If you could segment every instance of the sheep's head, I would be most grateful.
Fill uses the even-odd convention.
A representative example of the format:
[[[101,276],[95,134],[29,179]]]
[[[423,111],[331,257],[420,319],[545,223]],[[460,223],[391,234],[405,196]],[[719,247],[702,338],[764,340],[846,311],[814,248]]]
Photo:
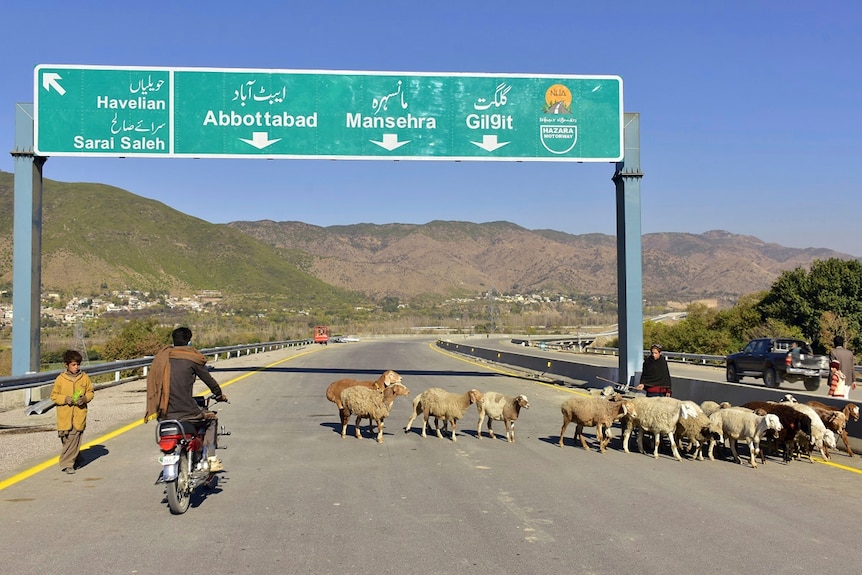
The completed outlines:
[[[520,408],[529,409],[530,405],[526,395],[521,394],[515,398],[515,405]]]
[[[831,411],[826,417],[822,418],[824,423],[834,429],[843,429],[846,425],[846,417],[844,413],[840,411]]]
[[[786,394],[782,397],[781,402],[797,403],[796,399],[793,395],[788,393],[789,394]]]
[[[384,387],[387,387],[394,384],[398,384],[402,383],[402,377],[396,372],[392,370],[388,370],[383,373],[382,379]]]
[[[858,421],[860,416],[859,411],[860,411],[858,406],[849,402],[845,407],[847,408],[851,418],[855,421]]]
[[[764,416],[766,423],[766,429],[778,431],[782,430],[782,426],[779,419],[777,415],[773,414],[767,414]]]
[[[483,394],[476,389],[471,389],[468,393],[469,403],[471,404],[476,403],[482,400]]]
[[[635,418],[637,417],[637,412],[633,403],[629,400],[621,400],[620,410],[617,419],[618,419],[624,416],[627,416]]]
[[[393,394],[397,396],[409,396],[409,389],[405,386],[399,383],[394,383],[389,387],[391,387]]]

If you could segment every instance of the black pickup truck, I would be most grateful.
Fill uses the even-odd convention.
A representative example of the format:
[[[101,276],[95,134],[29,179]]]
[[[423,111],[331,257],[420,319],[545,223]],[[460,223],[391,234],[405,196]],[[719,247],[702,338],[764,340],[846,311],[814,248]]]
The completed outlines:
[[[728,382],[739,382],[744,376],[762,378],[766,387],[779,387],[782,382],[803,382],[806,390],[814,391],[819,388],[822,376],[829,375],[829,360],[827,356],[814,355],[808,342],[791,338],[761,338],[751,340],[742,351],[726,356],[726,378]],[[799,355],[791,353],[794,341],[800,349]]]

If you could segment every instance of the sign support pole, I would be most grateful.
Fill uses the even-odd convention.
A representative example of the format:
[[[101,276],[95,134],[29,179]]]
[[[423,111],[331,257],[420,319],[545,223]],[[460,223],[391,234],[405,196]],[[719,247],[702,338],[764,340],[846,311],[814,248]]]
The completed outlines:
[[[625,386],[633,385],[642,368],[643,360],[642,244],[641,231],[641,206],[640,183],[643,175],[640,169],[639,113],[624,113],[624,152],[623,161],[617,163],[613,180],[616,190],[617,222],[617,267],[618,283],[619,383]]]
[[[47,158],[34,155],[34,124],[32,103],[17,103],[16,107],[15,124],[15,147],[11,153],[14,161],[13,303],[12,358],[11,375],[23,375],[29,372],[38,372],[40,365],[40,318],[42,214],[43,166]],[[25,394],[25,403],[30,404],[30,389]]]

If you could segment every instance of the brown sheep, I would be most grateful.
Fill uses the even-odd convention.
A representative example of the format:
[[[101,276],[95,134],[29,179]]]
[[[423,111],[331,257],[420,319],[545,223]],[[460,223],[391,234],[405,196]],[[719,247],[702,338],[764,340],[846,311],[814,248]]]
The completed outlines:
[[[584,427],[596,427],[596,437],[599,442],[599,451],[605,454],[605,449],[611,438],[610,428],[615,420],[625,415],[637,416],[631,401],[622,399],[618,394],[609,398],[576,396],[564,400],[561,404],[561,410],[563,417],[563,422],[558,445],[563,448],[564,435],[568,424],[573,421],[577,424],[574,437],[575,443],[579,437],[584,450],[590,450],[582,433]]]
[[[360,428],[359,423],[362,418],[367,418],[376,423],[378,431],[377,436],[377,443],[383,443],[383,421],[389,415],[396,396],[409,396],[409,390],[405,386],[396,383],[386,387],[382,392],[362,386],[353,386],[343,390],[341,399],[343,407],[340,411],[342,427],[342,438],[346,437],[346,430],[351,413],[356,416],[355,427],[355,437],[360,438]]]
[[[848,420],[858,421],[859,417],[859,410],[858,406],[852,403],[846,403],[843,409],[827,405],[817,401],[812,400],[805,403],[813,408],[821,418],[828,429],[830,429],[841,437],[847,450],[848,456],[853,457],[854,453],[849,445],[849,441],[846,429],[846,424]],[[836,415],[840,413],[842,416]]]
[[[446,391],[440,388],[428,388],[413,400],[413,412],[404,430],[408,433],[413,422],[420,412],[424,415],[421,435],[426,438],[426,429],[430,415],[435,417],[435,427],[438,437],[442,439],[442,435],[439,424],[439,420],[443,420],[444,425],[448,422],[452,423],[451,435],[452,441],[457,441],[456,434],[456,422],[463,417],[469,406],[481,400],[483,394],[474,388],[463,394],[458,394]]]
[[[361,386],[381,392],[384,388],[396,383],[402,383],[402,377],[396,372],[392,370],[385,370],[375,381],[361,381],[347,378],[338,380],[330,384],[327,388],[325,394],[327,399],[337,405],[340,417],[343,407],[341,400],[342,391],[350,387],[357,386]]]

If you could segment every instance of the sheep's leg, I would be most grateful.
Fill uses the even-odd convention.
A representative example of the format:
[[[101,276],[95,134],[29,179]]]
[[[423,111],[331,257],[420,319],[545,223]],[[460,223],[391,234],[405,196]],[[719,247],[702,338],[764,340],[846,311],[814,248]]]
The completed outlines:
[[[841,428],[841,438],[845,445],[849,457],[853,457],[854,453],[849,444],[848,435],[845,428]]]
[[[564,416],[563,424],[561,430],[559,438],[558,446],[562,448],[564,444],[564,434],[567,427],[571,420]]]
[[[716,442],[715,438],[711,437],[710,438],[708,446],[708,457],[710,460],[714,460],[713,450]]]
[[[426,428],[428,424],[429,416],[429,414],[426,410],[423,414],[423,422],[421,435],[424,439],[426,436]]]
[[[643,439],[645,432],[644,428],[640,427],[638,430],[638,440],[637,440],[639,451],[641,454],[645,454],[645,452],[643,444]]]
[[[677,444],[674,437],[674,432],[670,431],[668,434],[668,438],[671,446],[674,457],[679,461],[682,461],[682,458],[677,447]],[[657,433],[656,438],[656,442],[655,455],[657,459],[658,453],[658,445],[660,442],[661,435]]]
[[[455,442],[457,441],[456,432],[457,419],[452,419],[451,422],[452,422],[452,426],[451,437],[452,441]]]
[[[737,449],[737,440],[730,437],[730,448],[735,462],[741,464],[741,460],[738,454]]]
[[[757,469],[756,458],[754,454],[759,454],[761,461],[761,463],[765,465],[765,457],[763,451],[760,446],[759,438],[754,437],[749,443],[749,447],[752,452],[751,458],[753,462],[753,467]]]
[[[438,438],[443,438],[443,436],[440,427],[440,423],[439,419],[435,416],[435,428]],[[446,425],[446,421],[444,418],[444,426]]]
[[[362,418],[358,415],[357,414],[354,426],[355,430],[355,437],[357,438],[361,438],[360,427],[360,421]]]
[[[704,461],[703,454],[703,449],[704,443],[699,440],[693,440],[693,444],[695,447],[694,454],[695,458],[699,461]]]
[[[627,421],[626,426],[623,433],[622,443],[624,452],[629,453],[629,441],[631,434],[633,425],[632,425],[631,421]]]
[[[483,411],[480,407],[479,413],[479,417],[477,429],[477,438],[480,439],[482,438],[482,433],[481,429],[485,414],[484,409]]]
[[[341,421],[342,427],[341,437],[344,438],[346,437],[346,431],[351,413],[347,410],[342,408],[339,413]]]
[[[574,437],[575,444],[576,444],[579,439],[584,450],[589,450],[586,439],[583,434],[583,430],[584,426],[580,421],[576,426]]]
[[[750,455],[749,459],[751,464],[753,468],[757,468],[756,456],[757,454],[757,448],[755,447],[755,443],[753,439],[749,439],[747,443],[749,450]]]
[[[514,434],[514,422],[509,420],[503,419],[506,426],[506,431],[507,441],[511,443],[515,443]]]
[[[601,423],[596,423],[596,436],[599,441],[599,449],[600,453],[606,453],[606,447],[611,438],[606,435],[606,431]]]
[[[495,435],[492,429],[492,419],[489,415],[487,425],[490,438],[495,439]]]
[[[418,414],[415,409],[414,409],[408,422],[404,429],[405,433],[409,432],[410,429],[413,422],[418,415]]]
[[[376,421],[378,429],[377,440],[378,443],[383,443],[383,420],[381,419],[377,419],[374,421]]]

